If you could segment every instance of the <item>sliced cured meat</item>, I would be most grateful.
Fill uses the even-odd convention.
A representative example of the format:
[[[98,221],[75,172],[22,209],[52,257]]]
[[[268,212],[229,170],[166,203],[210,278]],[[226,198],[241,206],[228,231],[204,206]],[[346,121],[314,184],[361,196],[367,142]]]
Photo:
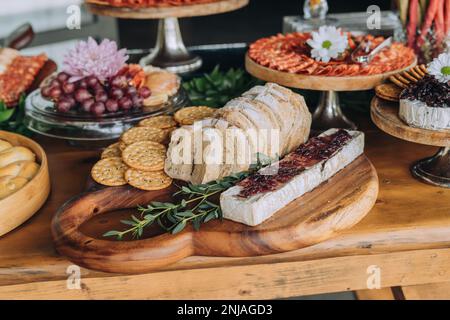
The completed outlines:
[[[303,74],[326,76],[347,76],[370,75],[383,73],[404,68],[412,64],[415,58],[413,50],[400,43],[395,43],[389,48],[385,49],[375,56],[369,65],[363,67],[351,61],[349,51],[344,52],[341,58],[325,63],[316,61],[310,57],[310,49],[306,42],[311,37],[309,33],[291,33],[286,35],[280,34],[274,36],[260,39],[249,46],[249,57],[260,65],[276,70],[292,73]],[[349,37],[349,44],[354,48],[362,41],[370,40],[373,48],[380,44],[385,39],[382,37],[374,37],[369,35],[365,37]]]

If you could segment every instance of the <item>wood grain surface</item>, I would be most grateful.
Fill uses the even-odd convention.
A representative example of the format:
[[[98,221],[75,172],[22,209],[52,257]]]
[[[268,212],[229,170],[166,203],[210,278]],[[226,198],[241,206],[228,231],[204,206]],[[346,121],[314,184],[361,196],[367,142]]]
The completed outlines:
[[[245,62],[246,70],[256,78],[294,88],[326,91],[330,90],[335,91],[358,91],[372,89],[379,84],[383,83],[387,79],[393,74],[401,72],[415,66],[417,62],[415,61],[409,66],[405,68],[381,74],[366,76],[346,76],[342,77],[332,76],[320,76],[306,75],[284,72],[265,67],[255,62],[246,53]]]
[[[192,255],[236,257],[265,255],[299,249],[326,240],[351,227],[361,220],[370,210],[375,203],[378,193],[378,177],[372,165],[365,156],[361,156],[352,163],[319,187],[290,203],[262,224],[252,227],[226,220],[222,221],[212,221],[205,225],[198,231],[189,228],[175,235],[166,233],[145,239],[133,241],[116,241],[95,239],[82,233],[79,229],[84,222],[97,215],[124,208],[133,208],[162,198],[170,200],[175,190],[171,188],[158,191],[144,192],[128,186],[111,188],[106,188],[79,196],[68,202],[58,211],[52,222],[52,230],[58,252],[67,257],[76,264],[93,269],[107,272],[130,273],[145,272],[160,268]]]
[[[240,9],[248,4],[249,0],[222,0],[214,2],[201,4],[178,6],[138,8],[114,7],[102,4],[86,2],[86,5],[91,12],[98,15],[112,16],[113,17],[131,19],[156,19],[172,17],[188,17],[203,16],[223,13]]]
[[[0,298],[46,298],[81,298],[86,299],[119,298],[247,298],[251,299],[276,298],[341,291],[366,289],[367,269],[371,264],[382,267],[382,287],[415,285],[444,282],[450,278],[450,190],[436,187],[418,182],[409,174],[408,165],[415,160],[436,152],[436,147],[417,144],[401,140],[384,133],[374,126],[365,114],[352,118],[366,134],[366,154],[376,168],[380,184],[379,196],[371,212],[357,225],[334,238],[302,249],[276,254],[253,257],[235,257],[231,258],[196,256],[188,257],[165,268],[161,271],[138,275],[121,275],[98,272],[81,267],[81,288],[72,290],[67,289],[68,269],[74,264],[57,253],[53,244],[50,228],[51,219],[59,207],[71,197],[81,192],[85,187],[85,179],[100,152],[78,149],[49,138],[37,139],[48,155],[50,172],[52,177],[52,193],[43,208],[23,225],[0,238]],[[81,231],[90,236],[100,238],[102,233],[120,225],[118,220],[129,217],[130,212],[120,211],[100,215],[83,224]]]
[[[0,200],[0,236],[9,232],[20,225],[27,220],[40,209],[48,197],[50,190],[49,172],[46,154],[39,144],[28,138],[20,135],[4,131],[0,131],[0,139],[8,141],[14,146],[21,146],[29,148],[36,156],[36,160],[40,164],[40,168],[32,180],[27,183],[24,187],[4,199]]]
[[[422,144],[436,146],[450,146],[450,130],[444,130],[440,131],[411,127],[401,120],[398,114],[399,110],[399,102],[391,102],[375,97],[371,100],[371,116],[374,123],[382,130],[398,138],[409,141]]]

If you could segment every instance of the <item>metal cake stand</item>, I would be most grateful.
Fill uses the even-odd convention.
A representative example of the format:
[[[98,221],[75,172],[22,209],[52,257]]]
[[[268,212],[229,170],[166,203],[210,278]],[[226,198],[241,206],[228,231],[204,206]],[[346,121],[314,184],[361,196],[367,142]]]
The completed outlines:
[[[221,0],[207,3],[181,6],[154,7],[144,8],[113,7],[95,0],[93,1],[87,1],[86,5],[91,12],[95,14],[130,19],[159,19],[156,45],[150,54],[144,57],[140,61],[141,66],[152,65],[160,67],[179,74],[193,71],[198,69],[202,66],[202,61],[200,57],[189,52],[184,44],[178,22],[178,18],[210,15],[228,12],[242,8],[248,4],[250,0]]]

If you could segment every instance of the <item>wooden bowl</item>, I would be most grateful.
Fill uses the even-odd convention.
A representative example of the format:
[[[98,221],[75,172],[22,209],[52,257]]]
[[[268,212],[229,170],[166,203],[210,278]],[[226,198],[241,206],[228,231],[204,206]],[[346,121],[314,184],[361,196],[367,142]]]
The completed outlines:
[[[40,209],[48,197],[50,190],[50,183],[47,158],[45,153],[41,146],[32,140],[21,135],[16,134],[4,131],[0,131],[0,139],[6,140],[15,146],[23,146],[28,148],[36,154],[37,162],[41,165],[37,175],[21,189],[0,201],[0,236],[1,236],[16,228],[27,220]]]

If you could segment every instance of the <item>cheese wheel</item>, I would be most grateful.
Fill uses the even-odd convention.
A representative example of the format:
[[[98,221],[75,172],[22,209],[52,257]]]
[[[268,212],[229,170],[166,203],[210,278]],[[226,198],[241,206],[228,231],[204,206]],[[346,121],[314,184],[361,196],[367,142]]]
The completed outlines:
[[[15,162],[24,160],[27,161],[35,161],[35,154],[25,147],[17,146],[18,147],[13,147],[0,152],[0,168],[1,168]]]
[[[0,200],[5,198],[14,193],[23,187],[28,181],[27,179],[22,177],[4,176],[5,177],[0,177]]]
[[[32,161],[18,161],[10,164],[1,168],[0,169],[0,177],[6,176],[10,176],[17,177],[17,176],[26,178],[27,180],[31,180],[36,174],[38,171],[40,166],[36,163]]]
[[[12,145],[8,142],[4,140],[1,140],[0,138],[0,152],[1,152],[12,147]]]

